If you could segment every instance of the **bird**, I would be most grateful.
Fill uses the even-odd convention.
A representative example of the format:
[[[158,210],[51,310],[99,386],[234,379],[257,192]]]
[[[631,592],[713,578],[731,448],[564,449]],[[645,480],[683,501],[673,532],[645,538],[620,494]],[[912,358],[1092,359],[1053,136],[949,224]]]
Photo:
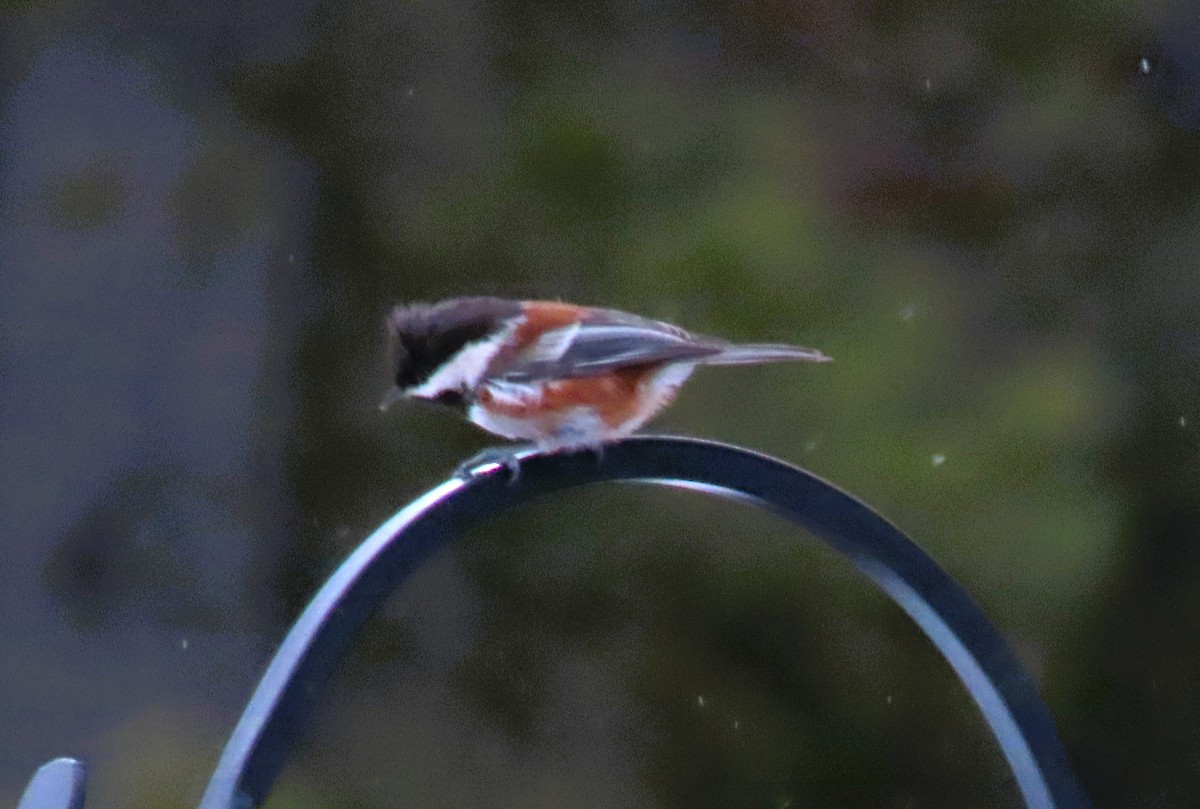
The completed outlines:
[[[737,344],[615,309],[544,300],[516,300],[493,297],[458,297],[434,303],[413,303],[394,307],[386,318],[391,340],[394,382],[379,405],[383,411],[401,399],[426,400],[453,408],[482,429],[501,438],[527,442],[546,453],[591,450],[601,453],[604,445],[632,434],[671,403],[680,387],[699,366],[747,365],[786,361],[827,362],[832,359],[819,350],[784,344]],[[508,467],[514,481],[520,469],[512,446],[486,450],[460,466],[460,474],[487,461]]]

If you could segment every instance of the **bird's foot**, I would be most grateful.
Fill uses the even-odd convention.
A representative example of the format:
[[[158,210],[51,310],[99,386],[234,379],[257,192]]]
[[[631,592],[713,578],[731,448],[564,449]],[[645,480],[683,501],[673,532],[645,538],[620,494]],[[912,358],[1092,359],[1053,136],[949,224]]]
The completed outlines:
[[[477,467],[496,463],[508,471],[508,485],[514,485],[521,476],[521,462],[518,456],[529,449],[539,449],[537,445],[527,444],[525,445],[509,445],[490,447],[479,452],[459,465],[454,472],[454,476],[469,481]],[[579,453],[587,453],[594,456],[598,466],[603,464],[605,453],[605,446],[601,443],[568,447],[540,447],[542,452]]]
[[[500,446],[486,448],[459,465],[455,471],[454,476],[463,479],[470,479],[473,475],[473,470],[477,467],[488,464],[497,464],[507,470],[509,475],[508,485],[514,485],[520,477],[520,460],[518,454],[527,447],[518,446]]]

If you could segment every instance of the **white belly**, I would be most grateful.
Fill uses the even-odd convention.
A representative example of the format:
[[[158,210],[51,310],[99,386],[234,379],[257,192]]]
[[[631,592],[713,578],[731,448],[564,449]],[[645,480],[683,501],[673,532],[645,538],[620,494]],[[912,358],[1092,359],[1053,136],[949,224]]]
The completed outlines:
[[[585,408],[575,408],[565,413],[555,414],[553,418],[527,418],[507,416],[489,411],[475,403],[468,411],[468,419],[485,430],[505,438],[530,442],[545,450],[561,450],[594,447],[628,433],[617,434],[591,411]]]

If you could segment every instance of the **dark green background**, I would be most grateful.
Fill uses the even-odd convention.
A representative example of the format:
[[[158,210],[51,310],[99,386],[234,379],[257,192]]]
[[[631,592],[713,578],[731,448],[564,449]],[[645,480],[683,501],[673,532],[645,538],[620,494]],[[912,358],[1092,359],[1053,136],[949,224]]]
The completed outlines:
[[[68,753],[90,762],[90,808],[194,806],[251,687],[289,623],[324,577],[372,528],[489,439],[434,407],[374,408],[388,382],[383,316],[392,303],[473,293],[562,299],[620,307],[728,338],[813,344],[836,357],[834,365],[703,370],[656,428],[741,443],[804,465],[866,499],[915,538],[976,596],[1038,681],[1085,787],[1100,807],[1187,807],[1200,789],[1200,21],[1189,2],[848,3],[832,2],[354,2],[168,3],[9,0],[0,16],[0,805],[12,805],[39,762]],[[609,486],[543,502],[473,534],[425,568],[365,630],[269,805],[275,807],[1009,807],[1020,798],[977,712],[925,639],[843,562],[770,518],[693,495]]]

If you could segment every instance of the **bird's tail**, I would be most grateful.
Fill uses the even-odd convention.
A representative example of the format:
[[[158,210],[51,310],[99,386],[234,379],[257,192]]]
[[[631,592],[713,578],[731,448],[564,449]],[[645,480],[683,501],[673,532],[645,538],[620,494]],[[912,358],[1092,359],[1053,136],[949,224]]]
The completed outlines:
[[[786,361],[830,362],[832,358],[815,349],[781,344],[742,344],[724,346],[720,352],[700,359],[699,363],[707,365],[732,365],[755,364]]]

